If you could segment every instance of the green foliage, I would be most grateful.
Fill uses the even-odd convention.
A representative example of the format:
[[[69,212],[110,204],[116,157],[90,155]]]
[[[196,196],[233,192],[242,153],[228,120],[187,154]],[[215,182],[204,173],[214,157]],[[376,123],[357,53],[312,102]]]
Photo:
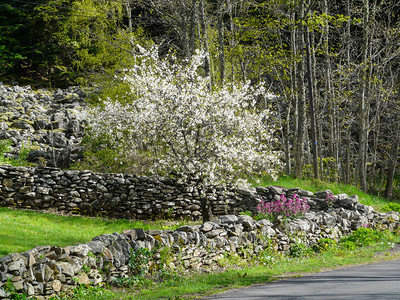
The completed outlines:
[[[28,299],[27,296],[27,295],[20,293],[17,292],[10,278],[8,278],[6,282],[2,287],[4,291],[8,294],[9,294],[9,299],[14,300],[24,300]]]
[[[4,154],[10,151],[10,146],[11,148],[12,142],[9,140],[0,140],[0,160],[4,160]]]
[[[163,268],[159,270],[156,275],[158,276],[158,280],[160,281],[169,282],[167,281],[172,282],[176,281],[180,278],[180,274],[175,270],[171,270],[166,268]]]
[[[160,259],[159,257],[158,269],[160,270],[164,269],[164,267],[170,263],[172,258],[172,249],[169,247],[164,247],[159,250]]]
[[[352,250],[358,247],[363,247],[372,245],[372,244],[385,241],[385,236],[386,236],[384,232],[374,230],[370,228],[361,227],[348,236],[343,238],[340,242],[341,246],[347,249]]]
[[[100,92],[104,98],[112,96],[123,89],[123,83],[116,79],[115,72],[119,72],[129,66],[133,65],[135,49],[136,44],[147,45],[151,45],[152,41],[147,37],[145,32],[141,26],[137,23],[131,28],[127,28],[125,22],[127,13],[125,3],[120,1],[100,1],[89,0],[85,1],[72,1],[72,5],[73,9],[70,16],[66,22],[65,26],[69,28],[68,35],[71,38],[70,43],[74,48],[76,54],[72,62],[72,64],[80,75],[77,79],[78,84],[91,84],[94,82],[98,83],[102,88]],[[86,18],[82,18],[82,11],[85,11]]]
[[[284,254],[277,251],[276,243],[270,239],[266,239],[265,242],[263,250],[259,253],[257,254],[256,258],[256,262],[265,266],[270,267],[271,267],[281,260],[282,260]]]
[[[239,215],[246,215],[252,217],[253,217],[253,213],[250,211],[243,211],[245,212],[240,212]],[[254,216],[256,217],[259,215]]]
[[[148,270],[148,264],[153,254],[153,252],[146,248],[140,248],[136,250],[130,249],[130,257],[128,263],[130,273],[135,277],[143,277],[146,273]]]
[[[101,286],[94,286],[82,284],[79,284],[73,288],[69,291],[62,293],[59,295],[53,296],[48,299],[51,300],[58,300],[79,299],[101,299],[110,298],[114,296],[116,296],[109,290],[108,290]]]
[[[83,272],[87,274],[91,271],[90,267],[89,267],[85,264],[83,264],[82,269]]]
[[[115,280],[113,282],[114,285],[124,287],[132,287],[139,284],[143,284],[144,283],[144,279],[142,277],[132,276],[130,277],[123,278],[121,277],[115,278]]]
[[[111,146],[107,135],[105,134],[99,138],[95,138],[88,133],[84,138],[82,142],[85,148],[84,156],[84,160],[78,162],[71,166],[71,169],[82,170],[87,170],[89,169],[97,172],[106,173],[117,173],[140,174],[144,174],[142,166],[147,166],[148,162],[147,153],[143,152],[141,155],[131,156],[121,155],[121,149]]]
[[[265,266],[269,266],[269,267],[277,263],[278,261],[278,260],[274,254],[269,251],[264,251],[258,255],[258,259],[259,263],[260,263]]]
[[[308,246],[305,244],[301,242],[295,242],[290,245],[290,248],[288,252],[288,256],[295,258],[301,258],[309,255],[310,254],[310,250]]]
[[[0,8],[0,54],[0,72],[8,75],[12,77],[23,77],[27,76],[33,78],[36,76],[36,81],[44,80],[51,83],[55,81],[65,86],[69,83],[69,74],[57,71],[60,69],[68,69],[72,54],[71,49],[65,42],[67,38],[64,26],[66,17],[70,11],[65,9],[70,3],[70,0],[48,0],[44,2],[15,1],[5,0]]]
[[[337,242],[333,239],[324,238],[319,240],[318,241],[318,242],[311,247],[313,251],[317,253],[321,253],[336,249],[338,245],[337,246]]]
[[[263,283],[288,277],[301,273],[313,273],[321,271],[327,268],[336,268],[340,266],[369,263],[384,259],[394,259],[400,255],[393,253],[387,253],[389,256],[377,256],[375,252],[387,249],[387,244],[384,249],[379,245],[366,248],[357,248],[357,251],[339,251],[333,247],[333,250],[312,254],[305,256],[300,259],[287,258],[274,251],[272,247],[258,253],[255,257],[261,264],[241,267],[239,272],[237,266],[230,268],[225,268],[222,272],[193,274],[179,277],[171,281],[165,282],[154,282],[143,286],[139,289],[129,289],[129,296],[135,299],[175,299],[180,297],[184,298],[196,295],[206,296],[221,292],[221,287],[228,289],[241,287],[259,283]],[[120,293],[121,298],[128,295],[124,293]]]
[[[145,276],[148,271],[148,265],[154,253],[146,248],[140,248],[134,251],[131,247],[128,263],[130,276],[123,278],[122,277],[114,279],[114,284],[119,285],[117,286],[131,287],[135,285],[141,284],[145,284],[147,280],[146,280]]]
[[[29,145],[23,144],[21,148],[20,152],[16,158],[5,158],[4,154],[10,151],[12,143],[10,140],[0,140],[0,164],[10,164],[14,166],[32,166],[32,163],[31,163],[27,161],[27,157],[30,151],[35,148],[33,145]]]
[[[259,220],[265,219],[266,220],[275,221],[276,219],[277,218],[271,215],[272,214],[259,212],[254,216],[254,219],[258,221]]]
[[[0,74],[5,74],[18,80],[22,77],[30,78],[36,81],[44,81],[50,85],[64,87],[71,84],[76,80],[79,84],[93,82],[93,74],[103,74],[100,80],[109,82],[113,86],[113,72],[130,64],[135,44],[140,43],[152,43],[144,38],[145,34],[144,30],[138,24],[133,28],[126,28],[124,18],[127,14],[124,2],[114,1],[103,1],[49,0],[36,2],[4,0],[0,8]]]
[[[383,212],[387,212],[391,211],[398,212],[400,213],[400,203],[392,202],[390,203],[389,203],[382,207],[381,211]]]

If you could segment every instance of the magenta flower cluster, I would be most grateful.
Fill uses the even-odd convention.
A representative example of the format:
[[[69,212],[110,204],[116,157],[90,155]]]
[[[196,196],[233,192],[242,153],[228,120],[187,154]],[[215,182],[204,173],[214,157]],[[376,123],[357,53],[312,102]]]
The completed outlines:
[[[280,215],[284,217],[289,218],[299,217],[309,211],[310,207],[306,199],[300,199],[298,195],[294,193],[293,198],[286,198],[285,195],[281,195],[280,199],[276,201],[268,202],[264,200],[261,201],[258,206],[257,209],[260,214],[264,214],[272,218],[275,218]]]
[[[325,201],[325,202],[329,208],[332,208],[335,201],[334,195],[330,193],[328,193],[326,198]]]

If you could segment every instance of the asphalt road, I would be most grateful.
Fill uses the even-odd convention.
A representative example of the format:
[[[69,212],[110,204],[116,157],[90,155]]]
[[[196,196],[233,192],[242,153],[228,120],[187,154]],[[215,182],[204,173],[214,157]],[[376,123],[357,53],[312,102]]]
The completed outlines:
[[[328,271],[307,276],[288,279],[277,281],[271,283],[256,285],[246,288],[231,290],[221,294],[211,296],[204,299],[279,299],[337,299],[372,299],[376,300],[385,299],[400,299],[400,260],[386,262],[345,268],[337,270]]]

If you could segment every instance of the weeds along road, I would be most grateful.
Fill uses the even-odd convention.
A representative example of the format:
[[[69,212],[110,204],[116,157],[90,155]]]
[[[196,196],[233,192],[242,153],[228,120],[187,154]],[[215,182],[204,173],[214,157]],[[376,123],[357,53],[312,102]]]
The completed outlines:
[[[205,298],[206,299],[291,299],[370,299],[378,300],[383,299],[400,299],[400,260],[394,260],[385,262],[351,267],[319,273],[302,277],[287,279],[265,284],[257,285],[246,288],[231,290],[221,294],[215,295]]]

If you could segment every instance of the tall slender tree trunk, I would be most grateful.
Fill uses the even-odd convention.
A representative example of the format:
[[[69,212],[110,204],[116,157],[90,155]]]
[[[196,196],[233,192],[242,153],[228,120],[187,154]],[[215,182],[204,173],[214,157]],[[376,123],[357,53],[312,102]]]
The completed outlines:
[[[291,175],[291,164],[290,145],[290,123],[291,109],[291,105],[289,101],[288,102],[285,121],[284,128],[284,138],[285,158],[286,163],[285,167],[285,171],[287,175]]]
[[[388,160],[388,164],[387,177],[384,195],[387,198],[391,198],[393,194],[393,185],[397,162],[399,154],[400,136],[400,121],[397,126],[397,128],[395,136],[392,141],[392,143]]]
[[[124,4],[125,4],[126,14],[127,12],[128,24],[128,29],[130,33],[132,30],[132,13],[130,4],[130,0],[126,0]]]
[[[202,46],[205,52],[204,63],[205,76],[210,76],[210,90],[213,85],[213,80],[211,74],[211,70],[209,54],[209,48],[207,36],[207,26],[206,22],[205,13],[204,0],[200,0],[200,7],[199,7],[201,30],[202,42]]]
[[[305,33],[306,45],[307,67],[308,91],[309,102],[311,122],[311,136],[313,159],[313,170],[315,179],[319,179],[318,149],[317,137],[316,120],[315,105],[314,92],[314,87],[313,89],[314,81],[312,67],[312,62],[310,46],[311,42],[309,27],[307,25]]]
[[[223,12],[224,0],[220,0],[218,18],[217,29],[218,27],[218,35],[219,51],[219,55],[220,75],[220,80],[221,84],[223,84],[225,77],[225,57],[224,36],[224,31],[223,16]]]
[[[301,178],[304,161],[304,149],[306,126],[306,114],[305,91],[305,86],[304,81],[305,73],[305,69],[304,56],[300,61],[298,65],[297,74],[297,84],[298,82],[296,93],[297,91],[297,122],[295,158],[295,166],[294,170],[296,178]],[[299,40],[296,44],[298,52],[302,52],[305,43],[303,34],[299,34]],[[302,19],[304,16],[304,3],[302,2],[300,6],[300,15]]]
[[[359,140],[358,163],[358,168],[359,180],[360,186],[362,191],[367,192],[367,176],[366,172],[367,162],[367,154],[368,132],[368,89],[368,83],[367,79],[368,75],[367,65],[369,65],[368,60],[368,51],[370,36],[369,38],[370,33],[369,22],[370,13],[369,0],[363,0],[363,44],[362,48],[363,52],[363,62],[361,74],[361,94],[359,100]]]
[[[298,127],[296,140],[295,167],[295,177],[300,178],[302,177],[302,172],[304,161],[304,146],[305,142],[306,122],[306,106],[305,95],[304,74],[305,76],[304,67],[304,60],[301,60],[299,64],[298,77],[299,89],[297,97],[298,97],[297,101],[298,107]],[[303,45],[305,43],[300,43]]]
[[[294,131],[297,135],[298,131],[298,114],[299,116],[298,109],[298,87],[297,64],[296,59],[297,61],[297,52],[296,31],[292,29],[291,34],[291,50],[293,57],[293,62],[291,72],[291,94],[292,104],[294,108]],[[293,140],[294,146],[294,156],[296,160],[294,164],[295,168],[296,177],[298,176],[296,167],[297,165],[297,151],[298,147],[297,143],[298,141],[294,136]],[[292,22],[295,23],[295,12],[293,12],[291,16]],[[291,170],[287,168],[287,175],[291,174]],[[290,129],[290,125],[288,122],[287,125]],[[289,135],[289,130],[287,134]]]
[[[351,159],[352,155],[352,151],[351,144],[352,146],[351,129],[351,124],[348,124],[348,128],[344,131],[342,131],[344,136],[345,144],[345,150],[342,156],[342,160],[344,171],[344,181],[346,184],[350,184],[353,178],[352,174],[355,168],[354,163]],[[346,42],[346,69],[349,69],[351,65],[351,47],[352,43],[351,28],[351,20],[350,17],[346,24],[345,38]],[[346,0],[346,12],[347,16],[352,17],[351,4],[351,0]],[[350,94],[352,90],[350,81],[347,77],[346,82],[346,92]],[[355,181],[355,184],[358,184],[358,181]]]
[[[332,67],[331,62],[331,57],[329,49],[329,32],[330,28],[328,23],[324,28],[323,45],[324,43],[326,61],[325,59],[325,79],[324,102],[328,108],[329,117],[329,129],[328,152],[330,157],[333,158],[333,163],[329,165],[330,180],[336,181],[339,173],[340,175],[339,164],[339,156],[338,149],[340,149],[338,136],[336,114],[337,114],[337,110],[335,101],[332,95],[331,72]],[[329,15],[328,0],[324,0],[323,6],[324,14]]]
[[[233,16],[234,16],[234,3],[232,3],[232,0],[228,0],[227,2],[229,17],[229,27],[230,35],[229,44],[229,48],[232,50],[235,46],[236,43],[235,38],[235,28]],[[235,63],[233,62],[233,58],[231,58],[230,65],[231,73],[230,79],[233,83],[235,80]],[[235,3],[235,7],[236,9],[236,5]]]

